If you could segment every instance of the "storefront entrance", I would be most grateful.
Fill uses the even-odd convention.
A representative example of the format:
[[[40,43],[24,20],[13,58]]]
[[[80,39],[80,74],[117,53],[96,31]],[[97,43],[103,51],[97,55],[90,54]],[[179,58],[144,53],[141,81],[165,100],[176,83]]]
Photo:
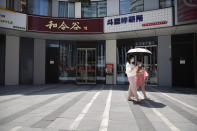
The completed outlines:
[[[77,56],[76,73],[76,78],[77,84],[96,84],[96,48],[77,48]]]

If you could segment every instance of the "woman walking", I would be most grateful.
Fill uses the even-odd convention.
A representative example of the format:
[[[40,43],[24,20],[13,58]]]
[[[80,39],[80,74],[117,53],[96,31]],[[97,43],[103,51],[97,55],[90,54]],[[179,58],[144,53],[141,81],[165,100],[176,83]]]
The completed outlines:
[[[135,64],[134,60],[134,56],[129,56],[131,57],[128,57],[126,65],[126,72],[129,82],[128,97],[128,101],[131,101],[132,100],[131,97],[135,97],[138,103],[139,101],[140,103],[140,100],[137,93],[136,82],[136,71],[138,70],[138,66],[133,65]]]

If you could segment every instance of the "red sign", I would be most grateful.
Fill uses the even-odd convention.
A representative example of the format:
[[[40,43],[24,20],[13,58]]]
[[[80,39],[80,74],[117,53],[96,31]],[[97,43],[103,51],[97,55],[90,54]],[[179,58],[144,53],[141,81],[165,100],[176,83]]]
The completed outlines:
[[[157,22],[154,22],[142,24],[142,26],[153,26],[167,24],[169,22],[166,21],[161,21]]]
[[[59,33],[103,33],[103,18],[85,19],[74,19],[60,18],[56,18],[37,16],[29,15],[28,18],[28,31],[44,32]]]
[[[177,22],[180,23],[186,23],[190,22],[197,21],[197,0],[177,0]]]
[[[113,64],[106,64],[106,73],[108,74],[112,74],[113,72]]]

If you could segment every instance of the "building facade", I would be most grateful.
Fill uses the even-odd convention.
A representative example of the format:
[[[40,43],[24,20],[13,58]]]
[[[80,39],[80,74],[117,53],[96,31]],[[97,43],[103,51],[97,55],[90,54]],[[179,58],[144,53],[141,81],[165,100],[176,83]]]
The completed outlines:
[[[127,84],[128,82],[125,72],[125,66],[127,55],[127,51],[131,48],[141,47],[149,49],[153,54],[141,58],[149,75],[146,81],[148,85],[169,86],[179,86],[196,87],[197,83],[197,25],[197,5],[196,1],[184,0],[91,0],[87,2],[71,0],[0,0],[0,84],[3,85],[37,84],[56,83],[99,84],[97,83],[108,84]]]

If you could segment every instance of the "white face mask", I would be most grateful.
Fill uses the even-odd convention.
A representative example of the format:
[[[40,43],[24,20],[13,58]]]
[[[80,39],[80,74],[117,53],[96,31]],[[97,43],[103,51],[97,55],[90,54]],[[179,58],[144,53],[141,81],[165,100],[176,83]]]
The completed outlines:
[[[134,61],[134,59],[132,59],[131,58],[130,63],[133,63]]]
[[[139,64],[140,68],[142,65],[143,64]]]

